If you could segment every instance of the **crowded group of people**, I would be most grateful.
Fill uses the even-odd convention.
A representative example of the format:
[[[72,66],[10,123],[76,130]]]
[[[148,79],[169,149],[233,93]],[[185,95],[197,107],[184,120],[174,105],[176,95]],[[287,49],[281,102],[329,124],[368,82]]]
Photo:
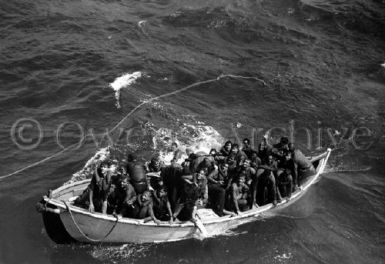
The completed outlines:
[[[182,152],[176,143],[171,144],[174,155],[171,164],[166,166],[159,155],[155,156],[148,162],[140,162],[135,155],[129,154],[121,163],[114,160],[108,159],[95,163],[92,178],[88,188],[74,201],[75,205],[86,208],[91,212],[100,212],[106,214],[119,214],[125,217],[140,219],[157,222],[167,221],[171,223],[177,219],[181,221],[194,220],[197,208],[210,208],[219,216],[241,214],[245,211],[269,203],[275,205],[284,199],[289,200],[293,191],[300,187],[300,183],[308,176],[315,174],[314,166],[294,144],[289,141],[287,137],[282,137],[279,143],[271,146],[268,142],[265,136],[256,149],[252,148],[249,139],[245,138],[240,146],[230,141],[225,142],[224,146],[219,150],[211,149],[210,153],[195,153],[189,148]],[[181,164],[177,162],[183,156],[188,156]]]

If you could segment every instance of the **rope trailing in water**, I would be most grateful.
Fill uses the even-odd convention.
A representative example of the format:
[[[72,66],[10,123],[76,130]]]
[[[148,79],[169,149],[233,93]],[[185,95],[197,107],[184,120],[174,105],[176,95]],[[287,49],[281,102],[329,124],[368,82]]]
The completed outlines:
[[[79,144],[77,143],[72,145],[71,145],[58,152],[39,161],[31,164],[27,166],[17,170],[11,173],[6,175],[0,176],[0,180],[10,177],[26,170],[30,168],[34,167],[43,163],[47,161],[60,155],[68,150],[73,147]]]
[[[75,226],[80,234],[86,239],[91,242],[92,242],[96,243],[101,242],[107,238],[110,235],[117,225],[119,219],[117,215],[115,215],[116,219],[113,226],[112,227],[106,235],[100,239],[95,239],[91,238],[86,234],[85,234],[77,223],[70,208],[69,204],[65,201],[62,202],[65,204],[65,205]]]
[[[253,79],[260,82],[265,86],[267,86],[266,82],[258,77],[248,76],[244,76],[229,74],[221,74],[217,78],[204,81],[197,82],[172,92],[166,93],[162,95],[151,98],[141,103],[134,108],[110,130],[110,133],[114,132],[125,120],[143,106],[156,100],[160,99],[180,93],[188,90],[194,87],[218,81],[224,78],[245,79]],[[0,180],[10,177],[26,170],[32,168],[52,159],[62,154],[72,148],[78,145],[78,143],[74,143],[76,144],[71,145],[56,153],[41,160],[8,174],[0,176]]]

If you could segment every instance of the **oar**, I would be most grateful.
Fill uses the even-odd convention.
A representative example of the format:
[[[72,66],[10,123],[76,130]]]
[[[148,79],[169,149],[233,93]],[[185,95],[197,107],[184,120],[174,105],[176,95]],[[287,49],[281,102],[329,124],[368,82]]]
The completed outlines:
[[[195,226],[199,229],[201,233],[204,238],[208,237],[208,233],[198,214],[196,214],[196,217],[193,222],[194,222]]]
[[[195,219],[194,223],[195,225],[200,231],[203,237],[206,238],[208,237],[208,233],[201,220],[199,219]]]

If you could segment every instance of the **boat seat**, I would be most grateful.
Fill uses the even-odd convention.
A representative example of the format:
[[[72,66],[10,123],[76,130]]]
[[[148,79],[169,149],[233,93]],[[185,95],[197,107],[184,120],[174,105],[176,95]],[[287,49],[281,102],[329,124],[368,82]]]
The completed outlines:
[[[215,214],[213,210],[208,208],[201,208],[197,210],[197,213],[199,217],[202,221],[206,220],[210,220],[217,219],[220,217],[216,214]]]

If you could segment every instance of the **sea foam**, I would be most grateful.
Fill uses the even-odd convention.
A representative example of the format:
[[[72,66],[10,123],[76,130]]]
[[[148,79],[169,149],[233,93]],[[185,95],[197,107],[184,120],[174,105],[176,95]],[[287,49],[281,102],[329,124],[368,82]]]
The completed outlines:
[[[108,85],[115,91],[116,105],[117,108],[121,108],[120,101],[120,90],[131,85],[135,83],[137,79],[141,78],[143,75],[143,73],[139,71],[135,71],[137,72],[123,74],[122,76],[118,77],[113,82]]]

